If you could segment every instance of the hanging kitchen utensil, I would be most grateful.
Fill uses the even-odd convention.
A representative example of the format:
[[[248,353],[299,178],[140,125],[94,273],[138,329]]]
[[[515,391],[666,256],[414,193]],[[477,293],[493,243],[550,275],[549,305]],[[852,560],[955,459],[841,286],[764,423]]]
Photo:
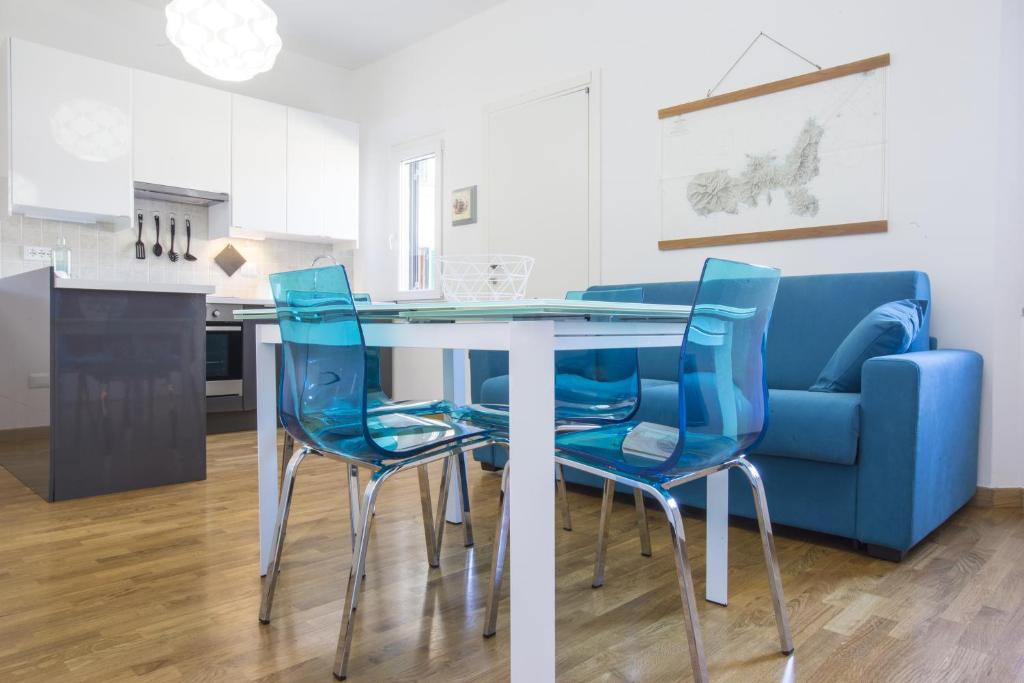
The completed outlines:
[[[156,230],[156,240],[153,247],[153,254],[158,257],[162,255],[163,249],[160,243],[160,217],[158,212],[154,212],[153,216]]]
[[[145,246],[142,240],[142,235],[144,219],[144,215],[142,212],[138,212],[137,216],[138,228],[138,237],[135,246],[135,257],[138,259],[146,259],[146,251]]]
[[[176,224],[174,215],[170,214],[169,218],[170,232],[171,237],[170,240],[170,247],[168,253],[168,257],[172,263],[178,261],[179,255],[174,248],[176,232]]]
[[[186,214],[185,220],[186,236],[187,242],[186,247],[186,251],[183,258],[187,261],[194,262],[198,258],[190,253],[191,237],[191,226],[190,217]]]

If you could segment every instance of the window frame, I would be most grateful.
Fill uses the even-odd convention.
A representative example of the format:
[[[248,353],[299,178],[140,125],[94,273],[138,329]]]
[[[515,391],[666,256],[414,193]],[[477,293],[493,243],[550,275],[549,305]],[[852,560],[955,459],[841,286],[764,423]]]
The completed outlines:
[[[432,135],[394,146],[392,152],[391,174],[393,191],[392,216],[394,230],[390,231],[393,238],[390,245],[392,265],[395,269],[392,282],[396,300],[401,301],[438,299],[442,297],[439,273],[436,268],[436,259],[443,254],[444,180],[444,145],[441,135]],[[434,155],[435,163],[435,262],[429,267],[434,268],[432,289],[416,290],[407,288],[408,263],[403,258],[407,236],[407,226],[402,225],[403,165],[410,161]]]

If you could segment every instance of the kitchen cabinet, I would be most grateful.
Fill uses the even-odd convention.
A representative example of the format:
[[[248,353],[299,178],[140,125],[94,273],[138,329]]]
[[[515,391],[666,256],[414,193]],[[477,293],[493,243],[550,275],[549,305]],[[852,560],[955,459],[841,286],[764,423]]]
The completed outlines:
[[[286,230],[289,235],[302,236],[325,236],[324,220],[325,216],[324,173],[325,154],[324,145],[326,123],[323,117],[315,113],[289,107],[287,118],[287,172],[286,176],[287,208],[287,221]]]
[[[133,69],[133,175],[135,181],[214,192],[228,193],[231,189],[232,100],[231,93]]]
[[[325,158],[323,198],[325,202],[325,235],[331,239],[358,241],[359,235],[359,126],[355,123],[339,119],[326,118],[327,128],[324,142]]]
[[[358,124],[310,112],[288,108],[288,169],[287,180],[288,220],[287,231],[290,236],[317,236],[337,240],[358,240]]]
[[[358,143],[359,129],[357,124],[311,112],[235,95],[233,99],[232,132],[232,185],[229,203],[210,207],[210,233],[212,238],[257,236],[323,242],[358,239],[358,178],[359,168]]]
[[[38,217],[85,222],[127,220],[132,211],[131,152],[131,76],[130,69],[14,38],[8,44],[7,81],[9,150],[7,162],[9,211]]]
[[[243,96],[233,95],[231,125],[231,179],[230,200],[223,204],[211,206],[209,212],[209,228],[211,238],[254,235],[268,235],[284,233],[286,229],[287,106]]]

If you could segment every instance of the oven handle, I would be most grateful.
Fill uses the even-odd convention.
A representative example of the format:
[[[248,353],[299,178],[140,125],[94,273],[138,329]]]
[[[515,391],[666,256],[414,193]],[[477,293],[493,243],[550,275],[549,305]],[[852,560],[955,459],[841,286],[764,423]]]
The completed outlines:
[[[242,332],[242,327],[240,326],[206,326],[206,332]]]

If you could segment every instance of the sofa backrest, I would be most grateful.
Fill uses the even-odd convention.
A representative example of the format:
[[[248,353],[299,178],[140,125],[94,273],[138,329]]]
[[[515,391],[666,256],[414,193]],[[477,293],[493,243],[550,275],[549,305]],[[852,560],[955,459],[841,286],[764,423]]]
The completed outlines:
[[[894,271],[890,272],[790,276],[782,278],[768,335],[768,385],[777,389],[808,389],[837,347],[859,321],[874,308],[890,301],[905,299],[929,300],[929,305],[920,332],[911,347],[912,351],[928,350],[929,346],[930,323],[930,285],[927,274],[919,271]],[[639,351],[642,377],[671,380],[678,380],[678,349],[646,349]],[[691,304],[696,290],[696,282],[628,284],[643,287],[645,303]],[[591,289],[623,288],[626,284],[596,286]]]

